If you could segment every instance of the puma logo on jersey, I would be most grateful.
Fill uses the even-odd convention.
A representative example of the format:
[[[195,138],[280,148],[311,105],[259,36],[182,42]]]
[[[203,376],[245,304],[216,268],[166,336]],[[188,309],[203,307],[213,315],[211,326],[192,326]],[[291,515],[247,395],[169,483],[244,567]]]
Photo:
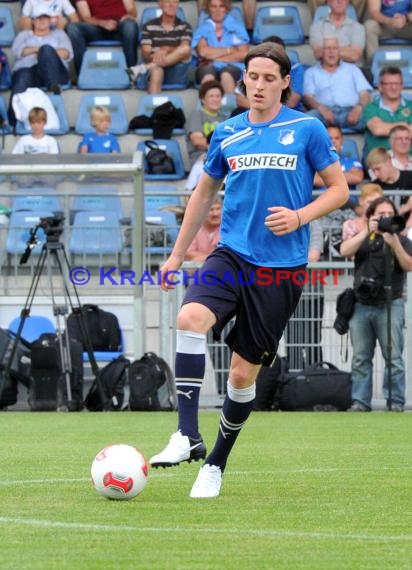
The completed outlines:
[[[225,125],[223,130],[225,130],[229,131],[234,132],[234,127],[229,125]]]
[[[229,167],[232,171],[251,170],[265,168],[269,169],[290,170],[296,170],[297,164],[297,155],[267,153],[265,154],[250,154],[234,156],[228,158]]]

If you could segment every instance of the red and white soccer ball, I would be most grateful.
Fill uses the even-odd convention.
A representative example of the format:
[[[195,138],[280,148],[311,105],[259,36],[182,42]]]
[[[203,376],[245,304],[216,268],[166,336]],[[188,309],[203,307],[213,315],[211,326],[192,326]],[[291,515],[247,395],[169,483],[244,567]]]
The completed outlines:
[[[122,444],[117,444],[106,447],[97,454],[91,466],[91,474],[93,483],[95,488],[98,493],[109,499],[126,500],[132,499],[142,492],[147,483],[148,477],[148,465],[143,455],[136,449],[130,445]]]

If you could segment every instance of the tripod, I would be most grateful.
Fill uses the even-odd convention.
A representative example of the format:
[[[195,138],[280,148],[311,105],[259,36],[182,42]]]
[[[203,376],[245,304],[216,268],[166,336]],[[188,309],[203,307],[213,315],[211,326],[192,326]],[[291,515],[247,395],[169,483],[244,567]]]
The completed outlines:
[[[385,243],[384,246],[384,253],[385,257],[384,262],[384,283],[385,297],[387,316],[387,338],[388,336],[387,345],[387,386],[388,390],[387,403],[387,407],[390,412],[392,409],[392,326],[392,275],[394,263],[394,259],[392,251]]]
[[[56,320],[57,330],[57,337],[62,371],[67,398],[67,405],[62,405],[57,408],[62,411],[73,411],[78,409],[77,403],[73,401],[71,384],[72,366],[67,320],[69,305],[72,313],[78,320],[79,328],[81,332],[83,346],[87,352],[99,395],[102,401],[108,403],[100,378],[99,371],[83,315],[79,295],[75,284],[71,283],[74,296],[73,300],[67,278],[71,270],[70,264],[63,244],[59,242],[59,236],[62,232],[64,218],[56,216],[51,218],[41,218],[40,222],[30,233],[30,237],[26,249],[21,258],[20,264],[24,264],[28,261],[33,247],[39,243],[37,236],[38,230],[43,228],[46,238],[40,252],[24,307],[21,312],[19,325],[5,370],[5,379],[10,378],[11,368],[26,320],[29,316],[42,274],[46,268],[47,272],[48,286],[50,291],[53,313]],[[58,305],[56,301],[55,285],[53,281],[53,265],[52,260],[54,260],[62,283],[63,304]],[[0,385],[0,400],[4,386]],[[102,407],[106,409],[107,404]]]

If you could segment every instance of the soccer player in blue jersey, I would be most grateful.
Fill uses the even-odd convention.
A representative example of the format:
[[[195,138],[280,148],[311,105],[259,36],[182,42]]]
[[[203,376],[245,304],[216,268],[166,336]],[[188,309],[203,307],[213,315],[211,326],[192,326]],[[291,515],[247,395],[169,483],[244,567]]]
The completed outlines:
[[[226,180],[219,247],[205,260],[198,282],[188,288],[178,316],[175,371],[178,400],[178,431],[172,435],[165,449],[150,459],[152,467],[166,467],[206,458],[190,493],[192,498],[208,498],[219,496],[223,475],[229,454],[252,409],[255,395],[255,380],[261,365],[273,363],[283,331],[301,296],[301,286],[289,278],[278,279],[277,275],[287,275],[287,270],[304,269],[307,262],[310,222],[343,205],[350,194],[337,156],[324,126],[317,120],[285,106],[289,91],[291,62],[284,50],[272,43],[264,43],[252,48],[246,55],[243,87],[250,103],[250,110],[217,125],[212,137],[202,176],[189,201],[181,229],[172,252],[161,270],[164,291],[172,287],[168,271],[177,271],[184,260],[186,251],[208,213],[225,176]],[[236,321],[226,340],[232,352],[226,395],[221,413],[217,438],[211,453],[206,457],[206,448],[198,428],[199,393],[205,369],[206,334],[211,328],[218,335],[233,316]],[[327,189],[316,199],[312,198],[313,178],[317,170],[322,177]],[[249,276],[252,271],[256,277],[252,284],[244,285],[238,276]],[[206,277],[207,271],[218,277],[218,283],[208,284]]]

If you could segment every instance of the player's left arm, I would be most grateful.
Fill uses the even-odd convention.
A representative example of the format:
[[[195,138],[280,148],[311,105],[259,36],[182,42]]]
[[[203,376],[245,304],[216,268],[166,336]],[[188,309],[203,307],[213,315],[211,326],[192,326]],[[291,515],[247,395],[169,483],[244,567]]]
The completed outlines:
[[[319,174],[327,189],[314,200],[305,206],[296,210],[277,206],[269,208],[270,213],[265,220],[266,227],[272,231],[275,235],[282,236],[297,230],[302,226],[308,224],[313,220],[320,218],[345,204],[349,198],[349,188],[338,160],[319,172]]]

